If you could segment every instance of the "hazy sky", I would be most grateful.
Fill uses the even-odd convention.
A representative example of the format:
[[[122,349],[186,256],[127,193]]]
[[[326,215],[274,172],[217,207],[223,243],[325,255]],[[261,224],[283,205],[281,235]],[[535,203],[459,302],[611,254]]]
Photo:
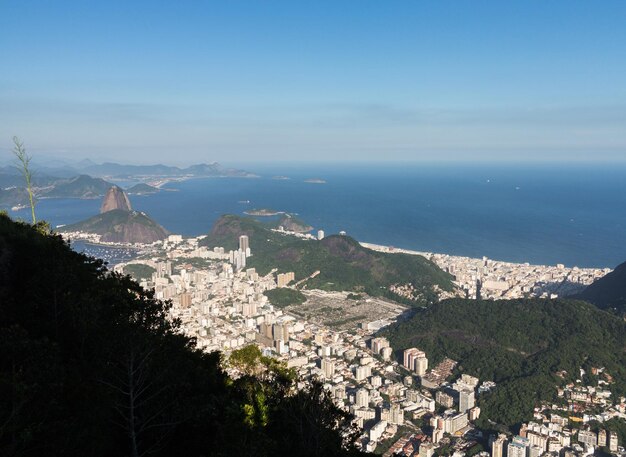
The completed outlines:
[[[143,162],[185,163],[198,161],[299,160],[494,160],[626,160],[626,2],[622,1],[373,1],[122,1],[59,1],[0,0],[0,154],[8,151],[12,135],[20,135],[33,154]]]

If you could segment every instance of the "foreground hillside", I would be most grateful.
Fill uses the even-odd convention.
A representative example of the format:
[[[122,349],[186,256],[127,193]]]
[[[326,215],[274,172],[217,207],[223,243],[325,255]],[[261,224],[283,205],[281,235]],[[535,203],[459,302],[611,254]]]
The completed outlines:
[[[253,219],[229,215],[220,218],[215,224],[211,232],[200,244],[211,247],[221,246],[227,249],[237,249],[239,235],[248,235],[253,256],[248,259],[248,266],[256,268],[259,273],[265,274],[275,268],[280,272],[294,271],[297,282],[320,271],[316,276],[307,280],[304,286],[310,289],[339,290],[364,292],[372,296],[384,296],[413,304],[428,304],[437,300],[435,290],[453,291],[451,276],[439,269],[435,264],[420,256],[381,253],[363,247],[355,240],[346,236],[329,236],[320,241],[314,240],[305,240],[271,231],[261,223]],[[410,298],[401,297],[391,291],[389,287],[396,284],[405,285],[410,284],[415,290]]]
[[[602,309],[613,310],[618,314],[622,315],[626,314],[626,262],[616,267],[614,271],[599,279],[589,286],[580,294],[576,297],[592,303]]]
[[[177,324],[167,321],[169,305],[155,299],[129,278],[108,272],[101,262],[72,251],[59,236],[48,234],[45,227],[13,222],[0,212],[0,456],[209,456],[271,456],[275,455],[332,456],[348,455],[352,452],[342,448],[342,437],[336,428],[345,426],[348,417],[334,407],[320,385],[295,393],[292,373],[253,349],[241,351],[235,359],[243,375],[235,380],[223,372],[219,353],[205,354],[194,349],[194,342],[180,334]]]
[[[484,416],[501,424],[510,426],[532,417],[533,400],[551,399],[556,396],[556,385],[577,379],[580,367],[605,366],[616,382],[611,387],[615,394],[626,395],[626,324],[621,320],[582,301],[564,300],[538,300],[482,301],[451,299],[416,313],[410,320],[394,325],[382,333],[390,339],[392,347],[399,351],[413,346],[426,350],[432,364],[445,357],[460,361],[459,369],[482,379],[495,381],[498,385],[494,391],[482,398],[480,404]],[[565,379],[558,377],[555,372],[566,369]]]

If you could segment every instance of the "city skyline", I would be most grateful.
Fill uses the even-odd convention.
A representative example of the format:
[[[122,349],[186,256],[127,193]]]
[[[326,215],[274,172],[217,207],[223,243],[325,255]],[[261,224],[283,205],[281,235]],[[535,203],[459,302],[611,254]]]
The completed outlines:
[[[0,8],[0,57],[8,69],[0,77],[0,152],[9,153],[12,135],[19,135],[34,155],[141,163],[223,161],[434,161],[623,161],[626,153],[626,86],[622,77],[626,69],[624,53],[626,8],[622,3],[550,2],[445,4],[350,2],[303,5],[287,2],[189,5],[181,9],[165,3],[146,2],[94,4],[4,3]]]

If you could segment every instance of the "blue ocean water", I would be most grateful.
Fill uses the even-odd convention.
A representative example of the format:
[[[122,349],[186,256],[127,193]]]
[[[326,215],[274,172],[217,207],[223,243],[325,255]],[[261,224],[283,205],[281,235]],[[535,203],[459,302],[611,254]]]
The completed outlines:
[[[145,211],[172,232],[190,236],[207,233],[216,219],[226,213],[240,214],[249,208],[271,208],[294,213],[317,229],[323,229],[328,234],[344,230],[359,240],[417,250],[511,261],[589,267],[613,267],[626,260],[626,166],[540,165],[535,166],[429,165],[385,166],[346,165],[272,165],[248,167],[251,171],[261,174],[260,178],[241,179],[233,178],[196,179],[166,185],[168,191],[149,196],[132,196],[131,201],[135,209]],[[37,214],[55,226],[75,222],[97,213],[101,201],[61,199],[40,201]],[[325,179],[325,184],[305,183],[308,178]],[[277,175],[289,176],[289,180],[271,179]],[[27,211],[22,211],[16,214],[27,219]]]

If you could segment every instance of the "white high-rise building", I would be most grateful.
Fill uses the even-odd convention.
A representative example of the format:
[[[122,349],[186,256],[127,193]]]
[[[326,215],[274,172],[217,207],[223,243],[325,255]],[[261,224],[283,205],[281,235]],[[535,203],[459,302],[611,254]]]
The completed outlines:
[[[382,337],[376,337],[378,338],[373,338],[371,341],[371,348],[373,353],[376,354],[380,354],[383,348],[388,347],[389,347],[389,342],[386,338]]]
[[[474,391],[467,390],[463,390],[459,392],[459,412],[466,412],[475,406],[475,396]]]
[[[317,234],[317,238],[318,240],[322,240],[324,238],[325,234],[323,230],[318,230]]]
[[[601,447],[606,447],[607,445],[607,434],[606,430],[602,429],[598,432],[598,446]]]
[[[425,357],[418,357],[414,362],[414,367],[415,373],[419,376],[423,376],[425,375],[428,368],[428,359]]]
[[[425,357],[425,353],[417,348],[409,348],[404,351],[403,358],[403,364],[406,369],[413,371],[415,368],[415,360],[419,358]]]
[[[491,447],[491,456],[494,457],[504,457],[505,443],[507,442],[506,437],[505,435],[500,435],[492,442]]]
[[[609,450],[614,453],[618,451],[618,438],[617,433],[616,433],[612,431],[609,434]]]
[[[597,446],[598,440],[597,434],[590,430],[580,430],[578,434],[578,441],[584,444],[588,447],[593,447]]]
[[[362,388],[357,390],[355,400],[356,406],[361,407],[367,407],[369,404],[369,393],[366,389]]]
[[[434,454],[434,446],[432,443],[426,442],[422,442],[419,447],[419,457],[432,457]]]
[[[507,446],[507,457],[527,457],[528,450],[529,448],[529,444],[528,440],[517,435]]]
[[[324,375],[327,379],[331,379],[334,376],[335,372],[335,365],[334,361],[328,358],[323,358],[321,364],[321,368],[324,373]]]
[[[531,445],[529,449],[529,457],[539,457],[544,453],[544,449],[540,446],[536,445]]]
[[[389,422],[393,424],[400,425],[404,424],[404,412],[400,404],[393,404],[390,409],[389,416]]]
[[[361,366],[357,367],[355,373],[355,377],[357,381],[361,381],[365,379],[370,376],[371,376],[371,366],[367,365],[363,366]]]

